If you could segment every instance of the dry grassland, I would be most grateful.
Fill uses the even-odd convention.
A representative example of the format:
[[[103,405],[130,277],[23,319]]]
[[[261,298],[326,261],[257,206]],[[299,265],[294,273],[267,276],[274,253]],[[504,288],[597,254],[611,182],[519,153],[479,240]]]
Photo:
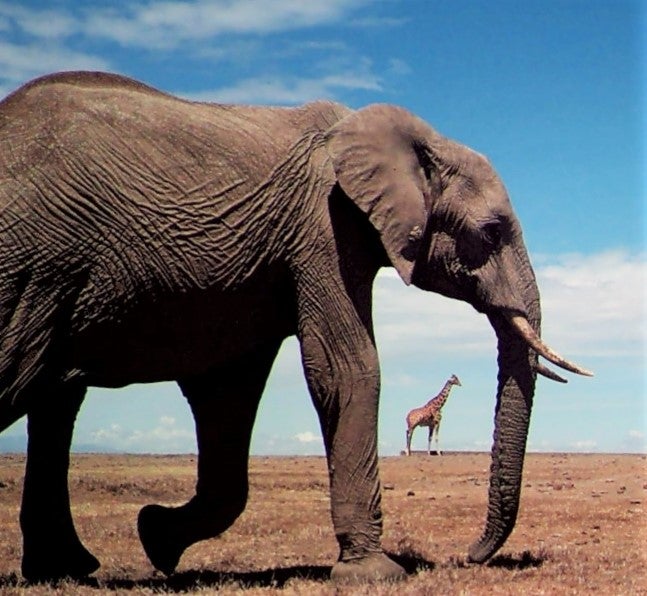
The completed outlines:
[[[104,564],[93,578],[81,583],[67,581],[52,585],[27,585],[19,577],[21,546],[18,518],[24,457],[15,455],[0,456],[0,593],[27,595],[62,594],[151,594],[174,592],[197,594],[224,593],[265,594],[279,591],[284,594],[592,594],[628,595],[647,594],[646,513],[647,496],[646,457],[638,455],[598,455],[530,454],[527,460],[522,505],[516,529],[498,556],[485,567],[465,564],[466,547],[480,532],[485,511],[489,454],[448,454],[442,457],[393,457],[381,459],[385,521],[384,546],[412,575],[399,585],[365,586],[337,591],[326,579],[338,552],[330,520],[325,460],[315,457],[254,457],[251,462],[251,494],[247,509],[233,527],[219,538],[195,545],[185,553],[176,574],[168,579],[151,568],[136,537],[136,517],[141,505],[153,502],[168,504],[182,503],[193,493],[195,458],[190,456],[140,456],[74,455],[70,478],[74,517],[82,540]]]

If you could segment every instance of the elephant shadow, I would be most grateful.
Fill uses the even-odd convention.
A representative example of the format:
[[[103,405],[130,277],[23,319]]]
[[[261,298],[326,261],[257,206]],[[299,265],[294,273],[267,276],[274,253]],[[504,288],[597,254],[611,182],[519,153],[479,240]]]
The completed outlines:
[[[131,579],[114,577],[100,580],[89,578],[78,580],[78,585],[94,588],[126,591],[148,589],[154,592],[181,593],[200,588],[219,588],[228,584],[237,584],[246,588],[268,588],[281,589],[292,580],[307,580],[321,582],[326,581],[330,578],[331,566],[303,565],[245,572],[222,572],[206,570],[189,570],[166,577],[157,573],[151,577],[139,579]],[[400,555],[389,553],[390,556],[404,568],[408,575],[412,575],[423,570],[433,570],[436,564],[416,555]],[[25,586],[25,582],[15,573],[0,576],[0,590]]]
[[[149,589],[156,593],[183,593],[199,589],[218,589],[228,585],[237,585],[244,589],[259,588],[281,589],[291,580],[325,581],[329,578],[331,566],[318,566],[302,565],[289,567],[243,572],[222,572],[206,570],[190,570],[174,574],[168,577],[158,574],[152,577],[135,580],[115,578],[106,580],[101,582],[101,587],[116,591],[123,590],[136,590]],[[86,585],[93,585],[96,580],[89,579],[82,582]]]
[[[517,554],[501,554],[494,557],[485,563],[486,567],[505,569],[509,571],[522,571],[526,569],[537,568],[542,566],[547,557],[543,552],[535,554],[527,550]],[[466,559],[451,557],[450,562],[455,568],[460,569],[466,568],[478,564],[469,563]]]
[[[496,556],[486,564],[490,567],[496,567],[511,570],[522,570],[530,568],[537,568],[543,565],[546,557],[542,552],[536,555],[526,550],[517,556],[507,555],[504,554]]]
[[[200,588],[218,588],[228,584],[237,584],[246,588],[267,588],[282,589],[292,580],[307,580],[321,582],[326,581],[330,578],[331,566],[303,565],[245,572],[222,572],[206,570],[191,570],[165,577],[160,574],[141,579],[111,578],[100,581],[94,578],[79,580],[78,584],[83,586],[126,591],[148,589],[154,592],[181,593]],[[544,561],[544,557],[534,555],[525,550],[520,556],[500,555],[489,561],[488,566],[504,568],[512,571],[540,567]],[[434,571],[436,564],[417,554],[400,554],[388,553],[390,557],[403,567],[409,576],[424,571]],[[4,588],[15,588],[26,585],[16,573],[0,576],[0,591]],[[453,562],[458,567],[463,567],[468,565],[464,560]]]
[[[227,584],[237,584],[247,589],[258,588],[265,588],[282,589],[292,580],[306,580],[320,582],[329,581],[332,566],[301,565],[296,566],[268,569],[259,571],[241,572],[223,572],[204,570],[183,572],[167,577],[153,577],[140,580],[114,579],[101,582],[101,586],[116,590],[132,590],[148,588],[156,592],[161,591],[175,593],[182,593],[198,588],[217,588]],[[416,555],[397,555],[389,552],[389,556],[404,568],[408,575],[412,575],[423,570],[432,570],[436,564]],[[86,580],[87,584],[93,585],[93,580]]]

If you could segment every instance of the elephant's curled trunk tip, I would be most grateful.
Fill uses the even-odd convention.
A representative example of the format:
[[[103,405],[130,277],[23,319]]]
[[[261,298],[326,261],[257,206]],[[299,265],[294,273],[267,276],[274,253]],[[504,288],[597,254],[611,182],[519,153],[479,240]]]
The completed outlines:
[[[490,534],[487,532],[478,540],[469,547],[467,559],[468,563],[475,563],[479,564],[484,563],[490,559],[499,549],[505,542],[511,531],[511,528],[508,530],[503,529],[501,533]]]
[[[496,549],[492,549],[477,542],[470,546],[468,551],[467,562],[472,563],[481,564],[489,560],[494,553]]]

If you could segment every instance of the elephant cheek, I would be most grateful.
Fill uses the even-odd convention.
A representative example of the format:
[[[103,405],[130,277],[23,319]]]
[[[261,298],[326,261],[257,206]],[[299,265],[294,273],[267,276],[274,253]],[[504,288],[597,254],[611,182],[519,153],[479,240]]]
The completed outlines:
[[[512,254],[512,250],[506,249],[501,253],[490,258],[485,265],[473,273],[477,310],[485,313],[506,311],[519,313],[528,316],[527,304],[532,301],[527,299],[527,295],[534,295],[536,291],[534,275],[523,273],[528,269],[522,266]]]

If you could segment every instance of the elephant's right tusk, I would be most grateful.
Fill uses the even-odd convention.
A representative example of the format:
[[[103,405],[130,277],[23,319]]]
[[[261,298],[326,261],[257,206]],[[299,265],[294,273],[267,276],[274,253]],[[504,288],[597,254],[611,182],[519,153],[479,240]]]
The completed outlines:
[[[549,379],[562,383],[567,383],[568,381],[541,363],[537,362],[537,363],[534,367],[535,371],[539,374]]]
[[[528,344],[534,350],[539,354],[554,364],[571,372],[585,376],[593,376],[593,373],[566,360],[545,344],[543,342],[532,328],[526,318],[520,315],[508,314],[507,316],[509,321],[512,326]]]

